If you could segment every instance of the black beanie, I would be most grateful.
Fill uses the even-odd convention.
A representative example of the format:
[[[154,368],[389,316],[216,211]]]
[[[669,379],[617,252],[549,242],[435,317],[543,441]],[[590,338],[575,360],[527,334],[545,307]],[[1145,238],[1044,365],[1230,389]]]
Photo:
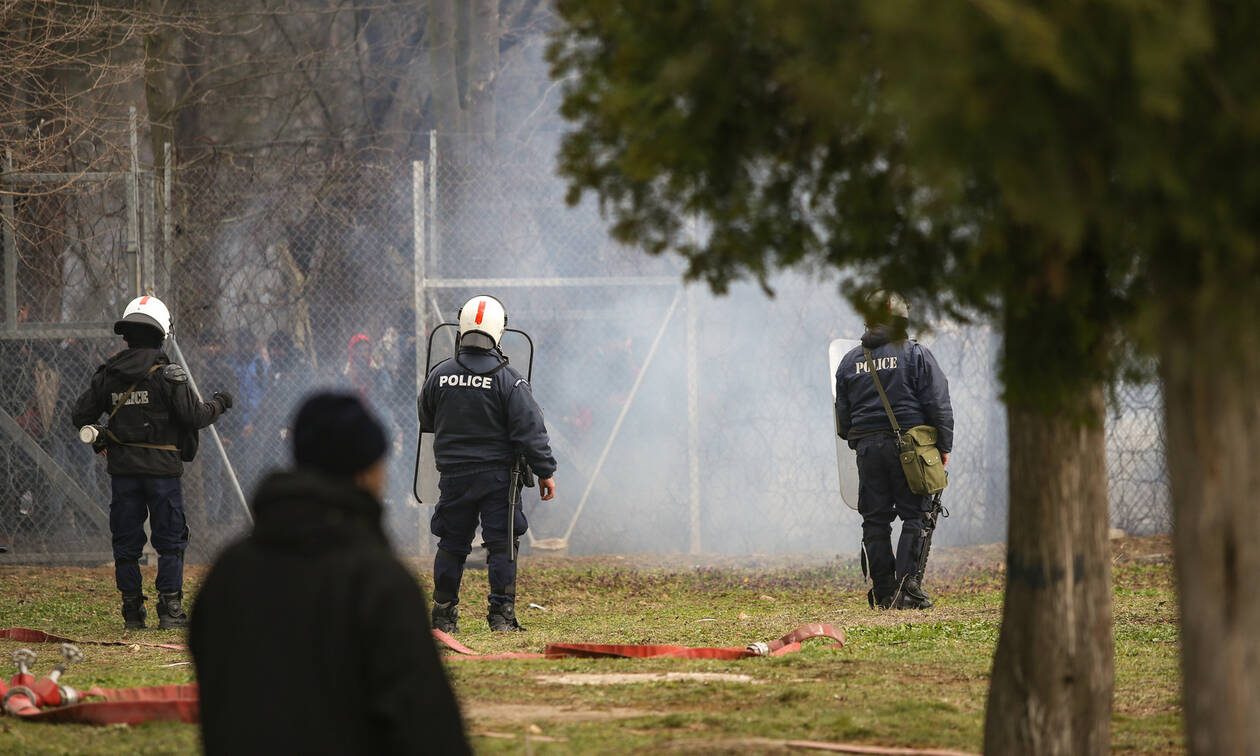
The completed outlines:
[[[296,465],[301,468],[310,468],[330,474],[349,477],[367,469],[384,456],[388,444],[382,427],[365,405],[355,395],[340,393],[319,393],[308,398],[299,409],[294,422],[293,454]]]

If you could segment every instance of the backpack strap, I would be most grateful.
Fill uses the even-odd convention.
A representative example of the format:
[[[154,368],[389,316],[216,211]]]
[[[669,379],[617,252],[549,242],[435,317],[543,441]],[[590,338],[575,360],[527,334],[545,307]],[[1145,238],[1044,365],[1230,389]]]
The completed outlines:
[[[863,351],[865,356],[867,365],[891,424],[893,431],[899,439],[902,434],[898,423],[892,410],[881,382],[878,376],[875,368],[870,350],[863,346]]]
[[[161,364],[155,364],[139,379],[135,382],[122,394],[110,413],[108,419],[112,419],[121,408],[130,398],[140,382],[147,378],[160,368]]]
[[[160,364],[154,364],[147,372],[124,392],[110,413],[108,419],[112,420],[115,415],[128,401],[141,381],[142,381],[164,366]],[[152,444],[145,442],[122,442],[106,424],[105,433],[115,443],[119,445],[168,451],[180,451],[176,445],[166,445]]]

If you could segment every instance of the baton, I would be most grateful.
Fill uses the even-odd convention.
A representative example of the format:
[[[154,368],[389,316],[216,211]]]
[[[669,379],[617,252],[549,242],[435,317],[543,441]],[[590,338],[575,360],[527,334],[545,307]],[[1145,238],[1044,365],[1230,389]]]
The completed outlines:
[[[515,460],[510,475],[509,506],[509,551],[510,561],[514,562],[517,557],[517,543],[515,531],[515,511],[519,504],[522,487],[533,487],[532,475],[528,468],[523,455],[518,455]]]

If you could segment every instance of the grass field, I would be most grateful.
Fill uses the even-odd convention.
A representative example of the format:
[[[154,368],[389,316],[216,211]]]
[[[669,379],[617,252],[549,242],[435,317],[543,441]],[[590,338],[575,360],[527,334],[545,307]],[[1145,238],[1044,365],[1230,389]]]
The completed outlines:
[[[807,641],[803,651],[782,657],[724,661],[659,660],[455,661],[448,665],[478,753],[786,753],[786,738],[980,751],[989,668],[1000,622],[1003,554],[1000,545],[936,551],[927,582],[938,608],[925,612],[874,612],[868,609],[856,563],[815,557],[599,557],[523,559],[517,611],[529,633],[493,636],[484,624],[485,572],[471,571],[465,579],[461,642],[481,652],[541,651],[547,641],[737,646],[775,638],[806,622],[826,622],[845,629],[849,642],[837,651],[825,640]],[[1113,745],[1116,753],[1181,753],[1182,747],[1176,602],[1166,537],[1114,541],[1116,692],[1113,713]],[[0,627],[27,626],[77,638],[182,642],[178,631],[122,631],[110,569],[4,567],[0,569]],[[0,718],[0,753],[51,754],[196,753],[198,736],[193,726],[165,723],[128,727],[43,725]],[[85,645],[86,660],[69,671],[65,681],[79,688],[193,682],[192,665],[163,666],[189,659],[182,651]],[[193,602],[203,568],[189,567],[186,590]],[[57,647],[41,646],[37,674],[45,674]],[[6,661],[20,644],[0,640],[0,653]],[[427,591],[429,578],[416,563]]]

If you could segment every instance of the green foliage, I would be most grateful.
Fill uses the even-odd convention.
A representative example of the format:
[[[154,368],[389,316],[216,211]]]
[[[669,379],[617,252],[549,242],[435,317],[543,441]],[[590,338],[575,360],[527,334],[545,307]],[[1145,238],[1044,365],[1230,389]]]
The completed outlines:
[[[877,57],[886,74],[888,105],[906,128],[916,170],[951,203],[966,200],[959,188],[979,178],[988,183],[1006,218],[1051,246],[1042,256],[1048,287],[1101,284],[1088,317],[1111,317],[1149,350],[1161,325],[1209,313],[1209,320],[1240,314],[1237,305],[1255,298],[1242,295],[1259,274],[1256,158],[1260,124],[1260,78],[1254,64],[1254,41],[1260,33],[1260,12],[1251,4],[1117,0],[1051,4],[993,0],[965,5],[894,0],[865,5],[881,49]],[[1093,258],[1083,276],[1063,273],[1079,257]]]
[[[900,145],[886,137],[894,131],[880,111],[868,45],[853,2],[760,2],[733,0],[702,4],[624,4],[611,0],[571,1],[557,3],[567,23],[548,51],[555,77],[569,79],[562,114],[579,124],[561,148],[560,172],[570,180],[570,202],[577,202],[584,191],[593,190],[614,221],[614,236],[656,254],[675,248],[689,260],[688,274],[723,292],[731,279],[747,273],[763,282],[775,268],[798,265],[859,263],[896,281],[903,290],[932,287],[940,246],[951,244],[948,225],[929,226],[915,211],[916,186],[895,159]],[[694,234],[694,220],[703,223],[703,233]]]
[[[657,254],[675,248],[689,260],[688,274],[723,292],[730,279],[749,274],[762,282],[777,267],[836,267],[852,300],[872,286],[890,287],[948,312],[991,317],[1007,331],[1002,374],[1010,400],[1056,412],[1074,406],[1084,388],[1124,376],[1134,352],[1118,347],[1125,334],[1151,346],[1152,325],[1233,302],[1256,306],[1239,288],[1260,273],[1256,233],[1260,171],[1239,169],[1256,158],[1260,119],[1254,41],[1260,34],[1260,11],[1247,4],[1117,0],[1057,4],[996,0],[964,4],[882,0],[733,0],[680,4],[624,4],[609,0],[560,0],[563,23],[549,51],[555,77],[567,80],[563,114],[577,125],[561,150],[560,165],[574,203],[588,190],[598,197],[618,239]]]

